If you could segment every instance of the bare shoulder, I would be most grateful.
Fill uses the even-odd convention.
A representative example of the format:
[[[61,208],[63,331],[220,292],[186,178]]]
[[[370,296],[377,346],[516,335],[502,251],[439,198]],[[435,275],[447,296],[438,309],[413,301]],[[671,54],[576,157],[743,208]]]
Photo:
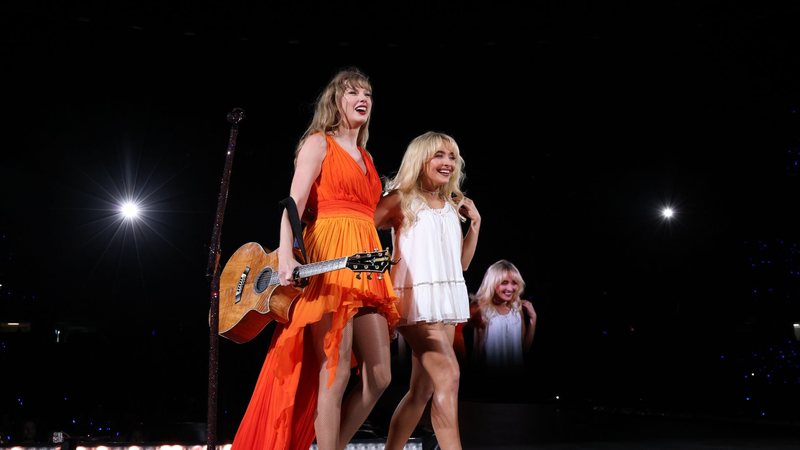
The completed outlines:
[[[308,137],[303,143],[298,154],[298,158],[323,159],[327,151],[327,142],[325,136],[321,133],[315,133]]]

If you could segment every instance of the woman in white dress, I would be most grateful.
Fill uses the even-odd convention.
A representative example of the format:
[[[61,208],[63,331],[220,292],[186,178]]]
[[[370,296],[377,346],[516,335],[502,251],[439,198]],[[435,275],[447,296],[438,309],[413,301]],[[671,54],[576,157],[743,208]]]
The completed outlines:
[[[469,298],[463,274],[475,254],[481,218],[472,200],[465,197],[461,189],[464,162],[455,139],[443,133],[428,132],[415,138],[407,148],[396,176],[386,182],[386,192],[376,208],[375,223],[379,229],[392,228],[393,260],[398,261],[392,268],[391,277],[399,302],[400,319],[398,330],[412,350],[412,365],[409,389],[392,415],[385,449],[390,450],[403,448],[419,422],[427,405],[431,400],[431,421],[439,446],[444,450],[462,449],[458,421],[458,396],[460,371],[453,345],[455,325],[469,320]],[[468,222],[466,233],[462,230],[462,222]]]
[[[472,322],[474,326],[473,358],[479,367],[506,368],[518,368],[524,366],[524,355],[531,348],[535,332],[537,316],[531,302],[521,298],[525,288],[525,282],[516,266],[507,260],[500,260],[491,265],[484,275],[481,285],[472,300]]]

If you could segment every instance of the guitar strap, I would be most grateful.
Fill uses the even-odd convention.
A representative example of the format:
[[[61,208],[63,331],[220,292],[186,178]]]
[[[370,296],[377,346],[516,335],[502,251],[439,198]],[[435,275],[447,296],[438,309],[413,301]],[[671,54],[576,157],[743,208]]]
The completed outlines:
[[[295,246],[300,248],[303,259],[303,263],[308,263],[306,252],[302,235],[302,228],[295,202],[291,196],[289,196],[278,202],[286,208],[291,224],[295,242]]]

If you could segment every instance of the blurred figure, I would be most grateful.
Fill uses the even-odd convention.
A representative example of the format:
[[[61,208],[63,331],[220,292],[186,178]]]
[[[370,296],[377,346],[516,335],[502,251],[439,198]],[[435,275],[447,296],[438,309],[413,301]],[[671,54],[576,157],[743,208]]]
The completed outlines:
[[[472,360],[479,367],[502,368],[520,368],[524,366],[526,354],[532,346],[536,327],[537,316],[531,302],[522,298],[526,284],[519,271],[513,263],[503,259],[496,262],[487,269],[477,293],[472,297],[470,322],[473,336]]]

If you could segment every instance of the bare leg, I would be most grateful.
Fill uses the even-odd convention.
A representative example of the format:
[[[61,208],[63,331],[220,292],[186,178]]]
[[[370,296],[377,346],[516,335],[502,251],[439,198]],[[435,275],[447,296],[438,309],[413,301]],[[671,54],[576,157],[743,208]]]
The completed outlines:
[[[327,313],[320,321],[311,325],[311,332],[316,356],[320,362],[319,387],[316,415],[314,423],[317,443],[319,450],[334,450],[339,440],[341,416],[342,396],[349,380],[353,330],[352,320],[344,327],[339,352],[339,359],[333,384],[328,388],[328,381],[327,358],[324,352],[324,341],[326,332],[330,329],[331,315]]]
[[[412,373],[409,391],[401,401],[393,415],[387,440],[386,449],[401,449],[408,440],[422,415],[428,400],[431,400],[431,420],[440,447],[444,450],[461,450],[461,445],[458,418],[458,394],[460,371],[457,359],[452,345],[455,326],[438,323],[433,324],[420,324],[399,328],[413,351],[412,364]]]
[[[344,402],[342,410],[342,419],[339,449],[344,449],[367,418],[377,402],[391,381],[391,365],[390,339],[386,318],[376,312],[357,315],[353,320],[353,349],[360,364],[360,378],[348,395]]]
[[[412,366],[410,382],[408,391],[398,404],[392,416],[385,449],[387,450],[402,449],[410,438],[418,424],[433,393],[434,386],[432,381],[422,365],[419,356],[416,352],[412,352]],[[400,327],[401,330],[409,327]]]

